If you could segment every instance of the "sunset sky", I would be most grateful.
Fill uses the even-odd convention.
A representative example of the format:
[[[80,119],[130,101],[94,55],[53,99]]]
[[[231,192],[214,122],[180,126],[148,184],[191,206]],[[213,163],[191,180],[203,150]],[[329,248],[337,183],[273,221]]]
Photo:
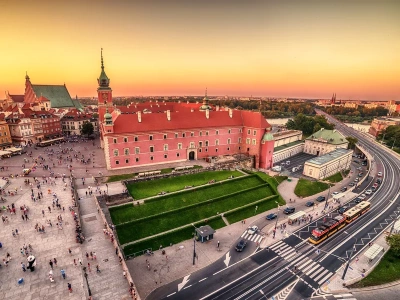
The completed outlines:
[[[0,0],[1,23],[0,30],[1,43],[0,54],[0,100],[7,89],[11,94],[23,94],[26,70],[33,84],[66,84],[71,96],[95,96],[100,68],[100,48],[104,49],[105,70],[111,81],[114,96],[135,95],[202,95],[207,86],[210,95],[328,98],[335,92],[338,99],[353,99],[400,100],[400,1],[375,0],[371,1],[355,0],[324,1],[282,0],[269,1],[237,0],[72,0],[68,1],[46,0]]]

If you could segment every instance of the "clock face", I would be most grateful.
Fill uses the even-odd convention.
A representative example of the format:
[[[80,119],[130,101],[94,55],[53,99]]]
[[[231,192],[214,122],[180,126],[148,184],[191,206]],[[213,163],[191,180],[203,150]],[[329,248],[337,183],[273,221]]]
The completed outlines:
[[[104,93],[103,95],[102,93],[102,97],[104,101],[108,100],[108,94]]]

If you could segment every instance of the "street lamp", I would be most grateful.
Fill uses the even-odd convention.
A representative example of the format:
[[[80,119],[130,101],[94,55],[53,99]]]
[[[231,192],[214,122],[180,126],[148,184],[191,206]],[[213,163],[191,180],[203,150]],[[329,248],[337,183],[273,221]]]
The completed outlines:
[[[392,234],[395,224],[400,218],[400,214],[399,216],[397,216],[393,222],[393,223],[390,230],[388,237]]]
[[[193,252],[193,265],[195,265],[196,252],[195,247],[196,237],[195,239],[196,235],[196,233],[195,231],[193,238],[193,243],[194,241],[193,247],[194,245]],[[195,229],[195,230],[197,229],[193,223],[191,224]]]
[[[87,280],[88,275],[86,271],[86,267],[84,267],[82,268],[84,272],[84,276],[86,280],[88,291],[88,295],[91,296],[92,296],[92,294],[89,286],[88,279]]]
[[[345,268],[343,273],[342,280],[346,279],[345,278],[345,276],[349,267],[350,261],[352,257],[354,249],[355,249],[355,246],[357,242],[357,238],[356,237],[352,237],[356,240],[355,241],[353,246],[349,257]],[[348,232],[344,231],[344,233],[350,236],[350,234]]]
[[[396,140],[396,136],[393,143],[393,144],[391,148],[393,150]]]
[[[277,216],[275,224],[275,227],[273,233],[273,239],[275,238],[277,227],[277,225],[279,217],[279,213],[280,207],[278,202],[276,201],[275,201],[278,206],[277,208],[278,208],[277,212]]]

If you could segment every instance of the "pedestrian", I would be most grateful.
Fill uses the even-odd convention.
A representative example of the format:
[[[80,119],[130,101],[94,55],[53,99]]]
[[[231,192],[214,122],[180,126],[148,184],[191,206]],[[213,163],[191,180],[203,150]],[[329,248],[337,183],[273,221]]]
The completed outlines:
[[[70,248],[69,247],[68,251],[71,256],[72,252]]]
[[[96,272],[99,273],[101,272],[99,265],[96,265]]]
[[[97,258],[95,250],[93,253],[93,259],[96,260]]]
[[[22,261],[21,263],[21,267],[24,273],[25,271],[26,273],[26,267],[24,263]]]
[[[77,266],[76,259],[74,257],[74,265]]]
[[[218,241],[217,243],[217,247],[219,250],[220,245],[220,241]]]
[[[55,266],[57,267],[57,259],[55,257],[53,261]]]
[[[126,271],[124,269],[123,274],[124,278],[126,278]]]
[[[90,255],[91,260],[93,260],[93,252],[91,250]]]
[[[91,272],[91,268],[90,263],[87,264],[89,272]]]
[[[82,266],[82,261],[79,257],[78,260],[81,266]]]
[[[66,278],[66,274],[64,270],[62,268],[60,271],[63,278],[64,280]]]
[[[67,285],[67,286],[70,293],[72,292],[72,286],[69,282]]]
[[[86,258],[89,259],[89,255],[87,251],[86,254]]]
[[[51,268],[52,270],[53,268],[53,261],[51,260],[50,259],[49,264]]]
[[[116,246],[115,250],[115,254],[118,255],[118,248]]]
[[[25,218],[23,214],[22,213],[21,217],[24,222],[25,220]]]
[[[12,234],[15,239],[16,235],[16,234],[14,230],[12,230]]]

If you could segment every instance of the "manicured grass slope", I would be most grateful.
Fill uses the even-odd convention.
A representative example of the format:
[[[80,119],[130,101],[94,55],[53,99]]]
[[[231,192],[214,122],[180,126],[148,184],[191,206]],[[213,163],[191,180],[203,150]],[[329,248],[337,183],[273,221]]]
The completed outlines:
[[[297,196],[301,197],[305,197],[309,196],[314,195],[327,189],[328,189],[329,185],[325,183],[316,181],[311,181],[301,178],[300,178],[296,186],[294,191]]]
[[[156,200],[148,201],[141,205],[135,205],[129,204],[112,208],[110,208],[110,213],[114,224],[116,225],[149,216],[195,204],[243,190],[265,184],[265,181],[254,175],[252,176],[239,178],[218,184],[213,184],[205,186],[195,190],[185,191],[178,193],[160,197]]]
[[[172,192],[182,190],[186,186],[197,186],[202,185],[207,183],[213,179],[217,181],[228,179],[228,177],[232,175],[235,177],[243,176],[242,172],[234,171],[211,171],[209,172],[203,172],[184,176],[180,176],[156,180],[145,181],[129,184],[127,185],[127,189],[134,199],[141,199],[149,197],[154,196],[163,191]]]
[[[334,183],[342,181],[343,178],[340,172],[337,173],[325,179],[327,181]]]
[[[382,259],[378,265],[367,277],[363,279],[359,282],[352,285],[352,287],[359,288],[371,286],[379,285],[392,282],[400,279],[400,261],[399,257],[395,256],[393,252],[389,249]]]
[[[124,248],[125,255],[131,255],[136,252],[151,248],[155,250],[159,249],[160,244],[164,247],[170,246],[170,243],[174,245],[182,241],[187,240],[193,237],[194,229],[193,225],[190,225],[184,228],[152,238],[130,245]],[[195,226],[198,227],[205,225],[209,225],[215,230],[226,226],[223,220],[219,217],[214,219],[207,222],[196,223]],[[216,232],[214,238],[217,238],[219,232]]]
[[[184,211],[181,210],[175,211],[148,219],[131,222],[120,225],[117,225],[117,232],[121,244],[140,239],[169,230],[211,217],[215,215],[253,202],[266,197],[273,195],[271,188],[267,185],[251,189],[246,191],[242,191],[236,194],[222,197],[210,203],[201,203],[194,207],[189,207]]]

